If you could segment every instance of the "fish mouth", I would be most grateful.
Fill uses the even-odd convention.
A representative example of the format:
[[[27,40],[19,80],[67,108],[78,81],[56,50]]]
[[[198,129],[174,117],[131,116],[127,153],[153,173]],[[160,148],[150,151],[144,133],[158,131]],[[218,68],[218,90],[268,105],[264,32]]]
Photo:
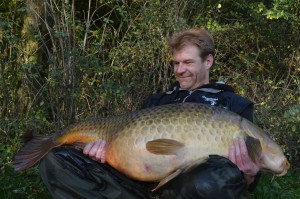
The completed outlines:
[[[287,160],[283,162],[280,168],[283,168],[279,171],[281,172],[272,173],[276,176],[284,176],[287,172],[290,167],[290,164]]]
[[[274,176],[279,176],[277,177],[284,176],[287,172],[287,170],[285,170],[279,173],[273,173]]]
[[[272,166],[271,168],[262,168],[261,171],[269,172],[273,174],[275,176],[284,176],[287,172],[290,167],[290,163],[286,160],[282,162],[280,166],[275,169],[274,170],[274,166],[272,170]]]

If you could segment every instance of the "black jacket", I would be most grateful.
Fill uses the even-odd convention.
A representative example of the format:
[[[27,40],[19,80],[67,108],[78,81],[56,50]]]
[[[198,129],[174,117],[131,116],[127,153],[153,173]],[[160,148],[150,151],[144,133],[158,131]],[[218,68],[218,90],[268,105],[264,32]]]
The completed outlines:
[[[208,104],[214,106],[219,106],[227,109],[240,115],[248,120],[253,121],[253,103],[247,99],[242,97],[234,92],[234,90],[231,86],[221,83],[213,83],[204,85],[198,88],[191,91],[182,89],[179,86],[178,82],[176,82],[172,90],[167,92],[157,94],[150,97],[144,101],[142,108],[146,108],[160,105],[176,103],[191,102],[201,103]]]

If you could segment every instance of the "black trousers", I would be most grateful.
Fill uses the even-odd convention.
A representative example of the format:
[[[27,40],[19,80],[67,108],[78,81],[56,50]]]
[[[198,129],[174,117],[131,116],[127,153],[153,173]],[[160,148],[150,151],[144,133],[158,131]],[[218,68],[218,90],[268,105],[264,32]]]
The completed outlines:
[[[243,199],[250,198],[247,188],[247,184],[242,174],[236,166],[227,159],[219,156],[212,156],[204,163],[177,177],[155,192],[150,191],[158,184],[150,182],[142,182],[131,180],[108,165],[99,163],[85,156],[82,152],[72,148],[60,147],[53,150],[46,155],[42,160],[40,164],[40,170],[41,176],[47,188],[55,199],[77,199],[81,198],[92,199],[153,199],[215,199],[219,198],[224,199]]]

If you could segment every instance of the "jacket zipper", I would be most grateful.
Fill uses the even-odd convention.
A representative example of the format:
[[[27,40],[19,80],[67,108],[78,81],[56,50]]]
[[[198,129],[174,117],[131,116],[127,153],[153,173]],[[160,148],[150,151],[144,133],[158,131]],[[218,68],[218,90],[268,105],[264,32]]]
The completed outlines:
[[[182,103],[184,103],[188,97],[192,96],[191,95],[195,90],[191,91],[189,91],[189,94],[183,99]]]

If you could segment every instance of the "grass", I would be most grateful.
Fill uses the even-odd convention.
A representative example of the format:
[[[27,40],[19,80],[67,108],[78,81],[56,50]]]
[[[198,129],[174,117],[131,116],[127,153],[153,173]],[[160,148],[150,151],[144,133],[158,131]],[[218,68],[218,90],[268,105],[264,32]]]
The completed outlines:
[[[5,169],[1,168],[0,187],[0,199],[13,199],[17,198],[24,199],[22,198],[39,199],[41,198],[46,199],[50,199],[51,197],[40,179],[37,167],[32,168],[23,172],[14,173],[11,166]],[[253,198],[258,199],[296,199],[300,198],[300,169],[294,169],[289,171],[287,175],[283,177],[279,177],[272,180],[272,175],[268,174],[263,174],[259,183],[259,185],[253,194]]]
[[[300,169],[298,168],[294,168],[290,170],[289,170],[287,174],[285,176],[281,177],[277,177],[273,179],[272,175],[268,173],[264,173],[261,177],[258,186],[254,192],[254,198],[257,199],[299,199],[300,197]]]
[[[38,169],[36,167],[25,171],[16,173],[12,171],[12,167],[10,170],[3,171],[3,169],[1,169],[2,175],[1,173],[0,182],[0,198],[3,199],[19,199],[17,198],[24,199],[26,198],[31,199],[39,199],[41,198],[46,199],[51,198],[50,194],[48,192],[42,182],[41,178],[40,178],[38,173]]]
[[[1,174],[0,175],[0,198],[3,199],[19,199],[17,198],[23,199],[27,198],[28,199],[38,199],[42,198],[45,199],[52,198],[48,192],[43,184],[42,180],[39,176],[39,172],[37,166],[22,172],[14,172],[12,165],[12,161],[16,150],[21,143],[17,140],[6,140],[6,144],[2,143],[0,145],[0,166],[1,164],[0,170]]]

